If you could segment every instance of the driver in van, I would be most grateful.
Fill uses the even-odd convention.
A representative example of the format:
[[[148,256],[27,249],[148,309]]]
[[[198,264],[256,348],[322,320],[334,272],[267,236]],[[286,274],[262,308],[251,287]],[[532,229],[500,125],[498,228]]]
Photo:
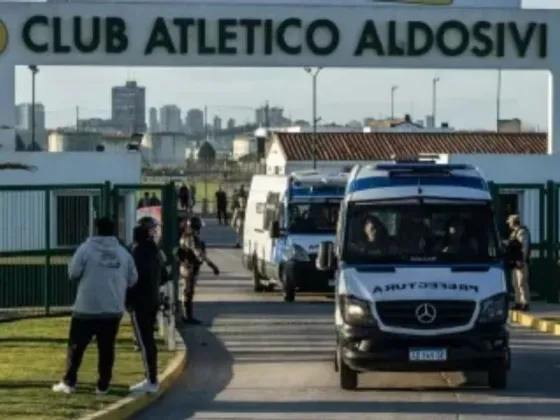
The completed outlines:
[[[360,253],[363,253],[377,256],[386,254],[389,250],[389,235],[385,226],[376,216],[368,215],[364,220],[362,235],[363,239],[362,241],[358,241],[354,244],[359,249]]]
[[[446,245],[442,251],[443,253],[460,255],[463,254],[473,255],[478,253],[478,245],[474,238],[469,238],[465,233],[466,230],[464,224],[458,220],[450,222],[447,232]]]

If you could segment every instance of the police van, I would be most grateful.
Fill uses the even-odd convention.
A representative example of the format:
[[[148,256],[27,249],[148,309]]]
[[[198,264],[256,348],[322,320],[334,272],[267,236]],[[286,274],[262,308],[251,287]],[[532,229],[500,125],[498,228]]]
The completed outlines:
[[[317,267],[327,270],[337,269],[335,316],[336,332],[335,369],[338,373],[341,389],[355,389],[358,385],[358,374],[367,371],[481,371],[486,372],[489,386],[495,389],[505,389],[510,365],[509,333],[507,325],[508,301],[503,259],[488,185],[476,168],[466,164],[441,164],[416,159],[355,167],[349,176],[345,198],[341,206],[340,220],[335,243],[324,242],[320,245]]]
[[[340,204],[344,196],[347,174],[330,174],[312,170],[293,173],[285,176],[278,175],[257,175],[253,176],[246,207],[243,237],[243,266],[252,272],[253,288],[257,292],[279,288],[284,292],[284,301],[293,302],[297,291],[316,292],[332,292],[334,288],[334,270],[318,271],[315,266],[319,244],[323,241],[334,241]]]

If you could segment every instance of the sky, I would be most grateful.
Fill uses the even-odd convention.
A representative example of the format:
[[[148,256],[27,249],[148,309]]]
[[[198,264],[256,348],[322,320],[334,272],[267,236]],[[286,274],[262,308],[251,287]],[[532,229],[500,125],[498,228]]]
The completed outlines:
[[[234,117],[240,124],[254,120],[254,109],[265,104],[284,108],[286,118],[311,120],[312,88],[311,77],[302,69],[231,68],[227,69],[209,68],[69,67],[42,67],[36,79],[36,98],[46,106],[46,124],[49,128],[75,124],[78,106],[80,118],[110,117],[110,88],[131,79],[146,87],[147,107],[160,107],[166,104],[175,104],[183,109],[208,107],[209,121],[217,114],[225,119]],[[438,121],[448,121],[453,128],[494,129],[496,118],[497,71],[475,71],[340,69],[322,69],[317,80],[317,111],[323,122],[345,123],[351,120],[362,120],[366,117],[386,117],[390,115],[390,90],[392,85],[400,86],[395,94],[395,115],[411,114],[416,121],[431,113],[432,79],[437,76],[441,79],[438,85],[437,115]],[[501,118],[517,117],[536,129],[546,130],[548,74],[543,71],[520,72],[502,71]],[[16,102],[31,102],[30,72],[24,66],[16,69]],[[523,7],[540,8],[560,8],[560,0],[524,0]],[[521,91],[520,86],[528,87]]]

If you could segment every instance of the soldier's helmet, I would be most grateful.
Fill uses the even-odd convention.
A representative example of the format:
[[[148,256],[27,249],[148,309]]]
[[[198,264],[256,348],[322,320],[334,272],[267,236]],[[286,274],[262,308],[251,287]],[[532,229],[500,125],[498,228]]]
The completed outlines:
[[[155,240],[159,240],[159,228],[160,224],[155,218],[148,216],[140,218],[137,222],[137,227],[144,229],[149,233],[147,234]]]
[[[188,219],[187,224],[190,229],[195,232],[200,232],[201,228],[202,228],[203,224],[200,218],[196,216],[193,216]]]

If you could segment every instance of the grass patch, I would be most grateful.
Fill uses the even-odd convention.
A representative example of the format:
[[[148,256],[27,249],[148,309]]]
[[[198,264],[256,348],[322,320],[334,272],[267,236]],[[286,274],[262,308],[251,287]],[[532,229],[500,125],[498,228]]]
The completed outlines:
[[[110,393],[106,396],[98,396],[94,395],[97,378],[97,350],[96,343],[92,342],[86,352],[79,374],[79,381],[76,393],[70,396],[52,393],[50,387],[60,380],[65,370],[66,347],[69,328],[69,318],[47,318],[0,324],[0,418],[14,420],[32,419],[37,420],[43,419],[48,420],[73,419],[100,409],[118,400],[128,394],[128,386],[143,379],[143,365],[140,353],[133,350],[132,331],[129,319],[126,315],[121,324],[116,347],[116,359]],[[175,354],[165,349],[163,340],[158,341],[160,371],[163,371]]]

